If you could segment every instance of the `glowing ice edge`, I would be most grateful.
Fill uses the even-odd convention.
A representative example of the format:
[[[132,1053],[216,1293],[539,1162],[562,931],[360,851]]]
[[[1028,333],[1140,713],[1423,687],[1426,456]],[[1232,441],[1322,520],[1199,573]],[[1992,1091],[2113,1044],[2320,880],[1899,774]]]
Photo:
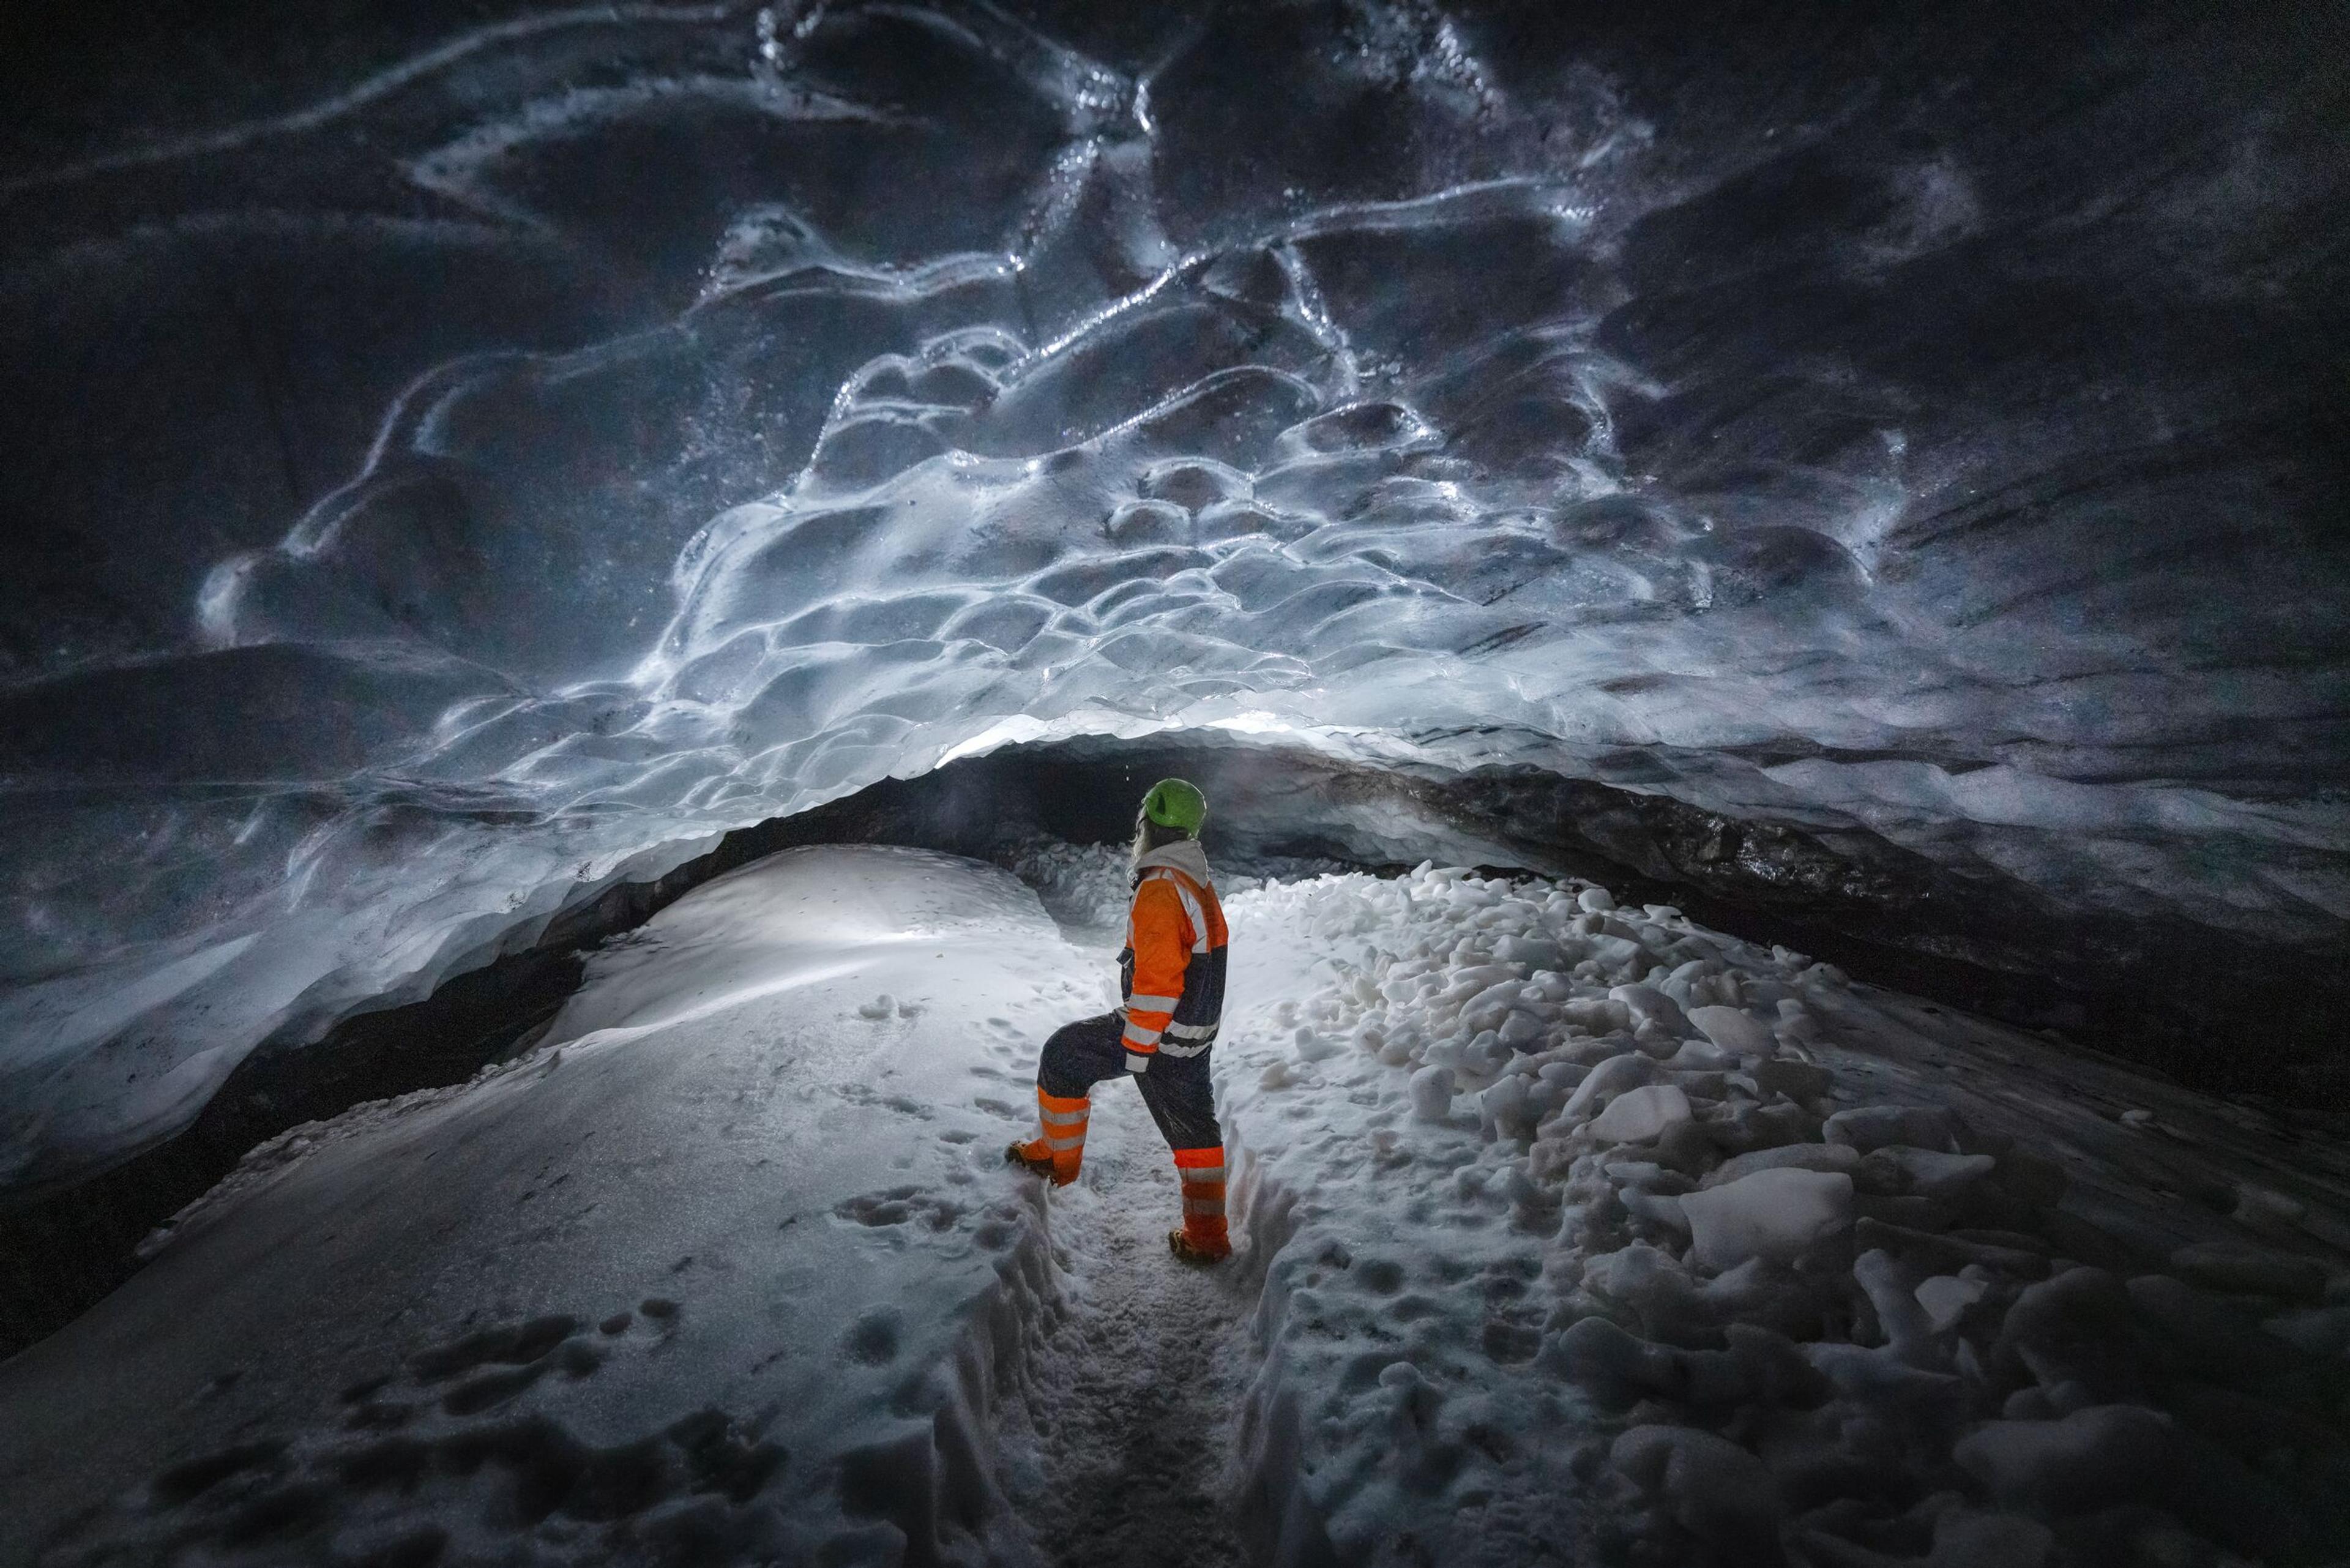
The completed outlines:
[[[1296,725],[1259,708],[1235,713],[1147,722],[1100,711],[1084,711],[1050,722],[1022,714],[1003,720],[944,750],[937,759],[937,766],[993,752],[1010,745],[1047,743],[1086,738],[1130,740],[1193,728],[1255,737],[1272,736],[1337,755],[1346,754],[1335,733],[1317,726]]]
[[[1165,117],[1147,91],[979,5],[891,16],[1016,78],[1062,140],[997,220],[1006,248],[906,254],[902,231],[941,224],[924,188],[822,226],[778,205],[738,213],[683,317],[565,356],[495,355],[432,369],[395,400],[361,471],[269,549],[221,561],[192,609],[208,657],[297,652],[268,698],[317,718],[315,735],[216,777],[73,774],[36,785],[87,792],[55,844],[20,835],[21,926],[0,1009],[0,1184],[65,1178],[176,1130],[260,1039],[296,1041],[534,941],[556,914],[619,880],[660,876],[737,828],[1009,744],[1204,730],[1378,763],[1532,765],[1607,779],[1732,815],[1875,833],[1963,871],[2008,877],[2086,908],[2189,919],[2288,943],[2331,940],[2350,912],[2350,802],[2261,800],[2144,775],[2146,737],[2083,738],[2064,668],[2091,670],[2093,703],[2147,715],[2171,700],[2290,729],[2322,698],[2257,671],[2134,686],[2061,616],[1971,633],[1876,569],[1884,541],[1926,479],[1893,416],[1835,466],[1789,472],[1827,498],[1798,517],[1728,523],[1623,471],[1616,415],[1669,390],[1602,346],[1603,298],[1576,293],[1630,193],[1607,181],[1610,159],[1652,134],[1609,102],[1575,167],[1500,179],[1477,170],[1409,200],[1335,204],[1190,252],[1159,228],[1149,161],[1119,151],[1114,126],[1152,136]],[[681,106],[881,140],[907,122],[800,80],[771,93],[729,78],[660,76],[582,94],[558,78],[534,99],[400,152],[405,175],[479,212],[542,223],[509,185],[545,151]],[[326,127],[365,130],[390,88],[458,72],[474,57],[609,18],[723,32],[723,9],[583,10],[470,34],[312,109],[151,154],[225,156]],[[239,670],[191,656],[140,671],[217,730],[236,726]],[[1422,64],[1482,112],[1505,113],[1492,78],[1448,31]],[[615,410],[676,441],[611,482]],[[712,380],[763,404],[739,420],[693,400]],[[172,832],[154,846],[122,784],[164,803]],[[455,487],[453,511],[409,511],[418,479]],[[1742,752],[1793,740],[1827,754],[1772,765]],[[931,177],[951,183],[968,148],[930,145]],[[1942,750],[1966,763],[1841,758]],[[360,763],[341,732],[369,719]]]

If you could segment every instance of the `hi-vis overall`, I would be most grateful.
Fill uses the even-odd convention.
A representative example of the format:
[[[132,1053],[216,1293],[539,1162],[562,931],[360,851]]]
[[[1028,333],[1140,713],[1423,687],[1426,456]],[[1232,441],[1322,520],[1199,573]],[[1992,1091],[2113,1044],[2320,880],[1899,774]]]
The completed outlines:
[[[1040,1060],[1037,1093],[1043,1135],[1017,1151],[1030,1165],[1049,1168],[1058,1185],[1075,1180],[1081,1167],[1093,1085],[1126,1073],[1133,1073],[1153,1118],[1172,1149],[1183,1194],[1185,1243],[1203,1255],[1220,1256],[1228,1250],[1224,1201],[1224,1156],[1211,1086],[1208,1054],[1217,1034],[1226,981],[1228,932],[1200,844],[1187,839],[1151,852],[1139,862],[1126,948],[1120,958],[1123,1008],[1066,1026],[1048,1039]]]

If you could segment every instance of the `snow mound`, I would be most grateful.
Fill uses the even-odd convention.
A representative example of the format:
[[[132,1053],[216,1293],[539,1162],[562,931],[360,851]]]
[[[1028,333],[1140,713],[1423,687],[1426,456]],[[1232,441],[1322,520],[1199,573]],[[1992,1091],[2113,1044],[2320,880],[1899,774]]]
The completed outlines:
[[[588,981],[534,1053],[465,1085],[360,1109],[266,1147],[154,1248],[149,1267],[80,1320],[0,1367],[0,1471],[10,1478],[1,1562],[152,1561],[177,1554],[230,1563],[455,1560],[1032,1563],[1038,1555],[1005,1498],[993,1428],[1023,1384],[1056,1292],[1036,1185],[1004,1169],[1003,1145],[1030,1127],[1035,1046],[1052,1025],[1100,1005],[1100,962],[1065,945],[1026,889],[999,869],[916,850],[816,848],[788,851],[711,882],[592,961]]]
[[[453,1555],[1021,1564],[1055,1556],[1039,1527],[1099,1543],[1197,1523],[1227,1430],[1239,1536],[1257,1562],[1488,1564],[1601,1561],[2069,1568],[2106,1562],[2331,1561],[2349,1547],[2350,1148],[2304,1135],[2285,1168],[2273,1121],[1844,976],[1580,885],[1433,867],[1233,887],[1232,993],[1214,1068],[1241,1255],[1199,1276],[1164,1256],[1177,1195],[1159,1137],[1122,1084],[1104,1089],[1085,1179],[1055,1193],[1003,1164],[1003,1143],[1028,1128],[1035,1050],[1049,1029],[1108,1001],[1107,933],[1075,947],[1012,875],[923,851],[827,847],[789,851],[712,882],[605,952],[536,1052],[470,1085],[363,1109],[269,1147],[160,1242],[148,1270],[77,1324],[0,1368],[0,1471],[12,1477],[10,1544],[50,1536],[56,1562],[200,1551],[224,1562]],[[1044,846],[1027,863],[1095,887],[1117,855]],[[1122,1466],[1164,1461],[1145,1485],[1096,1494]]]
[[[1008,857],[1009,869],[1036,893],[1054,919],[1080,932],[1100,937],[1122,930],[1131,897],[1130,855],[1125,846],[1077,845],[1042,836],[1017,847]]]
[[[2350,1548],[2350,1434],[2340,1416],[2350,1389],[2350,1148],[2303,1136],[2286,1168],[2263,1118],[1933,1006],[1854,986],[1829,966],[1711,932],[1668,907],[1622,908],[1604,889],[1423,867],[1398,881],[1342,875],[1232,895],[1233,1004],[1218,1054],[1251,1265],[1263,1272],[1264,1362],[1246,1415],[1252,1523],[1268,1561],[1476,1563],[1607,1561],[1981,1565],[2330,1559]]]

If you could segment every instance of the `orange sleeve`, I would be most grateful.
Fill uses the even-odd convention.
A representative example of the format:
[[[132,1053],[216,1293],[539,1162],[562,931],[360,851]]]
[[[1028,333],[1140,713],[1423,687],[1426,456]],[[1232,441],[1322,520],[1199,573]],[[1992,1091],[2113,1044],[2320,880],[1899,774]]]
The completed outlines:
[[[1159,1037],[1170,1023],[1182,991],[1191,940],[1179,894],[1173,885],[1162,878],[1145,879],[1136,894],[1130,916],[1129,940],[1134,955],[1130,993],[1123,1000],[1127,1021],[1123,1039],[1128,1052],[1147,1055],[1155,1053]]]

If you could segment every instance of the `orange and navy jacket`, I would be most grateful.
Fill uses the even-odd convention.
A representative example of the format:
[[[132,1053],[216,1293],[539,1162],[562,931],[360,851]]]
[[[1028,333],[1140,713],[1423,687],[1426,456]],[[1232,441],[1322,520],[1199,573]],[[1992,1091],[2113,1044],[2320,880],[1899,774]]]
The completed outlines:
[[[1125,1042],[1129,1068],[1143,1069],[1154,1054],[1187,1058],[1205,1053],[1217,1034],[1226,981],[1228,931],[1201,846],[1196,840],[1182,840],[1153,851],[1139,860],[1125,950],[1120,954]]]

